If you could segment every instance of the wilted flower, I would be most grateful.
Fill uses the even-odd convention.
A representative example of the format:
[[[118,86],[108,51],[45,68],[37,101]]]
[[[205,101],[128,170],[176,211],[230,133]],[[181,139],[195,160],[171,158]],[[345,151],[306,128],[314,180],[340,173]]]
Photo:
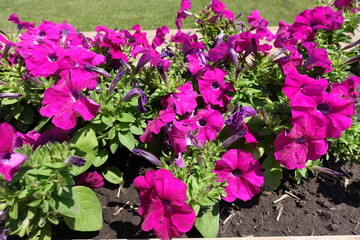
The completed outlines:
[[[69,165],[73,165],[79,167],[83,166],[85,164],[86,160],[84,158],[72,155],[73,156],[68,157],[65,161],[65,163]]]
[[[150,162],[158,166],[162,166],[161,162],[160,161],[156,156],[151,153],[144,150],[138,149],[134,149],[136,148],[132,149],[132,152],[135,154],[144,158]]]
[[[264,181],[264,177],[261,168],[261,164],[253,157],[251,153],[244,151],[240,149],[230,149],[222,155],[221,160],[217,161],[215,168],[213,172],[218,174],[218,177],[220,177],[219,181],[224,181],[225,179],[228,184],[225,189],[226,193],[226,197],[223,197],[224,200],[228,202],[233,202],[237,198],[246,201],[250,199],[261,191],[259,187],[263,185]]]
[[[137,88],[134,88],[124,96],[122,100],[125,101],[132,98],[137,95],[139,96],[138,101],[138,111],[142,113],[146,112],[148,110],[145,107],[145,105],[147,101],[147,97],[143,91],[141,89]]]
[[[104,184],[104,179],[102,175],[95,171],[93,172],[85,172],[78,176],[75,182],[75,185],[79,185],[88,187],[92,189],[102,187]]]

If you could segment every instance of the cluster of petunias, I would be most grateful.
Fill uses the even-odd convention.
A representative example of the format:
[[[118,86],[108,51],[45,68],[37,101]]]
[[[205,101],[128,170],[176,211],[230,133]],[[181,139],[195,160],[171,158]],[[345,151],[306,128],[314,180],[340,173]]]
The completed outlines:
[[[328,149],[327,138],[337,138],[341,137],[343,131],[347,130],[352,124],[352,117],[354,114],[354,107],[355,99],[358,95],[356,89],[360,82],[360,77],[350,77],[341,83],[335,83],[330,87],[328,80],[320,77],[315,79],[307,75],[299,74],[300,69],[309,69],[317,72],[319,76],[332,70],[331,66],[332,62],[328,59],[328,54],[325,49],[317,48],[317,44],[313,42],[317,31],[321,29],[328,31],[332,31],[340,28],[344,20],[341,15],[341,11],[336,12],[330,7],[316,7],[313,9],[304,11],[297,16],[293,24],[288,24],[280,22],[274,45],[278,47],[284,47],[290,51],[290,55],[280,60],[279,64],[282,68],[285,75],[285,82],[283,86],[283,91],[290,100],[290,104],[292,116],[291,121],[293,128],[290,130],[285,130],[280,133],[274,142],[275,148],[274,154],[277,161],[288,169],[304,168],[307,160],[316,160],[326,153]],[[304,62],[301,54],[297,49],[297,43],[307,50],[308,59]]]

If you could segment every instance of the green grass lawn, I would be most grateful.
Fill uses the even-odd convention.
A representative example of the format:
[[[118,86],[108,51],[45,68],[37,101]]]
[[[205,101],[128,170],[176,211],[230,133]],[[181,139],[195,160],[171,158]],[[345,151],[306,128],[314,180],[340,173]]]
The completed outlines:
[[[56,22],[66,21],[82,31],[94,31],[97,25],[105,25],[110,28],[129,29],[135,24],[140,24],[143,29],[147,30],[166,25],[170,28],[175,28],[174,21],[179,8],[180,0],[135,0],[131,1],[125,0],[24,0],[1,0],[0,9],[0,29],[6,32],[14,32],[16,25],[7,22],[8,16],[15,12],[18,14],[21,20],[26,21],[39,23],[43,19]],[[296,15],[304,9],[314,7],[313,0],[224,0],[228,9],[232,10],[236,15],[242,11],[246,17],[252,10],[259,9],[263,17],[269,20],[270,25],[277,25],[279,20],[291,23]],[[192,0],[193,6],[192,11],[198,11],[208,4],[210,0]],[[183,28],[192,28],[191,21],[187,21]],[[246,20],[243,16],[242,20]]]

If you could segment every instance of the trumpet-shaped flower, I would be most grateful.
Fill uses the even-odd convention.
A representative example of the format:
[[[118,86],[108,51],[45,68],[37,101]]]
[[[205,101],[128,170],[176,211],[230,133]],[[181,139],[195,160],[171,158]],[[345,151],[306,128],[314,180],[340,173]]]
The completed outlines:
[[[99,108],[98,104],[92,100],[81,95],[81,91],[86,88],[91,81],[93,75],[89,73],[91,77],[84,75],[84,71],[77,69],[73,69],[68,71],[63,71],[61,75],[62,79],[57,84],[46,90],[45,89],[44,98],[42,104],[43,106],[40,110],[40,114],[47,117],[53,117],[52,121],[54,125],[65,130],[75,127],[77,122],[77,114],[81,116],[85,121],[94,118]]]
[[[182,25],[182,24],[181,20],[186,19],[189,15],[190,17],[191,13],[187,11],[190,10],[192,6],[191,1],[192,0],[182,0],[181,3],[180,8],[177,14],[177,19],[176,17],[175,23],[178,29],[181,29]]]
[[[230,20],[231,20],[235,21],[233,12],[230,10],[226,10],[226,6],[225,3],[224,3],[219,0],[212,0],[210,4],[210,7],[212,10],[217,16],[218,17],[224,17]]]
[[[290,170],[297,168],[300,169],[305,168],[306,160],[316,160],[318,159],[327,152],[328,148],[327,139],[309,139],[293,132],[289,132],[285,130],[280,133],[275,140],[274,144],[275,146],[274,155],[276,160],[286,168]]]
[[[310,95],[306,95],[300,92],[291,100],[290,104],[292,111],[292,122],[296,131],[301,132],[303,136],[309,139],[321,139],[329,137],[334,138],[338,138],[341,136],[341,132],[346,130],[351,126],[352,122],[351,116],[354,116],[354,101],[351,99],[342,98],[341,95],[336,92],[327,93],[323,91],[319,92],[310,89],[308,90],[314,94]]]
[[[350,77],[349,77],[344,81],[340,83],[334,83],[332,86],[332,91],[335,92],[339,92],[340,95],[346,98],[350,98],[355,99],[359,96],[359,92],[356,90],[360,83],[360,77],[352,76]]]
[[[176,111],[176,113],[180,115],[184,115],[186,113],[191,113],[196,108],[197,104],[196,99],[198,95],[193,89],[192,85],[190,82],[186,82],[176,90],[180,91],[178,92],[172,93],[168,95],[161,99],[161,104],[162,102],[163,107],[167,108],[170,107],[175,107]]]
[[[0,172],[4,177],[7,181],[11,181],[13,177],[18,171],[22,163],[26,160],[26,156],[22,154],[18,153],[14,153],[14,149],[16,146],[16,132],[10,124],[4,122],[0,124],[0,133],[2,137],[0,139]]]
[[[162,127],[163,127],[174,120],[176,115],[175,112],[173,108],[167,108],[167,109],[160,111],[159,114],[154,120],[148,121],[148,124],[145,129],[144,133],[141,137],[140,135],[140,140],[143,142],[149,142],[153,140],[153,136],[152,133],[157,134],[161,132]]]
[[[226,95],[227,91],[234,91],[232,84],[224,82],[224,78],[227,73],[223,70],[216,68],[206,70],[202,77],[201,75],[198,80],[199,89],[205,102],[205,103],[222,107],[226,106],[226,104],[230,102],[231,98],[230,96]]]
[[[261,191],[259,187],[263,185],[264,181],[264,177],[261,168],[261,164],[253,157],[251,153],[244,151],[240,149],[231,149],[226,152],[222,156],[221,160],[217,161],[215,168],[213,172],[218,174],[218,177],[220,177],[219,181],[224,181],[225,179],[228,184],[225,189],[226,193],[226,197],[223,197],[224,200],[228,202],[233,202],[237,198],[246,201],[250,199]]]
[[[328,81],[326,79],[320,78],[316,80],[306,75],[303,75],[299,73],[296,69],[294,69],[288,73],[285,79],[285,82],[282,89],[287,97],[291,100],[297,93],[301,91],[302,93],[307,95],[312,93],[307,93],[307,90],[314,90],[318,92],[325,91],[329,85]],[[307,86],[311,86],[310,88]]]
[[[147,231],[154,230],[156,235],[163,240],[167,240],[171,238],[178,237],[187,232],[191,229],[195,222],[196,216],[194,211],[186,202],[186,194],[187,188],[186,184],[179,179],[174,177],[172,173],[165,169],[160,169],[156,171],[152,170],[148,171],[145,176],[140,176],[135,179],[134,182],[135,187],[139,190],[140,200],[140,206],[138,212],[144,219],[142,226],[142,230]]]
[[[326,73],[332,71],[332,67],[331,66],[332,62],[328,59],[328,54],[326,50],[321,48],[316,48],[317,44],[313,42],[304,42],[302,45],[307,49],[308,53],[308,58],[303,65],[304,68],[310,69],[314,67],[318,67],[322,69],[322,73]]]
[[[209,104],[204,108],[206,109],[201,110],[195,115],[192,117],[188,119],[183,120],[184,125],[188,126],[191,131],[196,131],[197,133],[196,137],[202,145],[207,140],[214,140],[223,127],[224,123],[224,120],[220,112],[211,108]]]

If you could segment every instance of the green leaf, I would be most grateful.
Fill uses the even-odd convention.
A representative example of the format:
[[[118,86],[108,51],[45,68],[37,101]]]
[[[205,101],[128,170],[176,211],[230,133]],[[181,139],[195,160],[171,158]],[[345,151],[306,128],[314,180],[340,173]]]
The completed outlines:
[[[123,113],[119,113],[115,118],[117,118],[115,119],[121,122],[135,122],[136,118],[131,115],[132,114],[125,113],[121,112]]]
[[[123,174],[117,167],[113,166],[106,166],[103,171],[103,173],[102,173],[105,179],[111,183],[116,184],[120,184],[123,180]]]
[[[282,169],[280,165],[275,159],[273,155],[274,154],[269,154],[262,164],[262,168],[266,170],[263,172],[265,180],[264,184],[262,188],[267,191],[274,191],[280,184],[283,175],[282,174]]]
[[[75,218],[80,216],[80,199],[76,192],[71,190],[70,195],[69,197],[68,193],[67,193],[62,196],[54,195],[53,198],[55,201],[55,210],[62,215],[70,217]]]
[[[71,171],[72,175],[78,175],[86,171],[92,164],[95,160],[97,155],[98,147],[98,143],[95,132],[92,128],[88,127],[85,127],[79,131],[70,139],[69,143],[72,144],[70,148],[75,150],[75,155],[81,157],[83,157],[86,161],[83,167],[72,166]]]
[[[103,115],[102,117],[101,115],[101,121],[105,124],[110,127],[114,126],[113,125],[114,120],[110,115],[108,116]]]
[[[132,125],[130,128],[130,132],[133,134],[138,135],[142,135],[144,132],[142,128],[138,126]]]
[[[129,132],[123,133],[125,132],[120,132],[119,131],[118,136],[120,143],[131,151],[135,146],[137,142],[137,141],[131,133]]]
[[[9,210],[9,214],[10,218],[14,219],[15,221],[18,217],[18,202],[15,202],[14,205],[10,206]]]
[[[108,158],[108,153],[106,149],[101,149],[103,150],[99,150],[95,159],[93,163],[94,166],[97,167],[98,167],[105,163]]]
[[[219,222],[220,218],[219,209],[219,204],[217,203],[208,208],[201,208],[196,218],[195,226],[200,233],[201,233],[204,238],[213,238],[217,237],[219,230]]]
[[[65,216],[64,219],[66,223],[72,230],[81,231],[97,231],[102,229],[103,223],[102,214],[102,210],[100,202],[96,195],[90,188],[83,186],[76,186],[72,188],[74,192],[78,195],[80,203],[80,216],[75,218]]]
[[[38,228],[37,231],[32,231],[30,234],[28,239],[31,240],[51,240],[52,238],[52,232],[51,225],[48,221],[42,228]]]

